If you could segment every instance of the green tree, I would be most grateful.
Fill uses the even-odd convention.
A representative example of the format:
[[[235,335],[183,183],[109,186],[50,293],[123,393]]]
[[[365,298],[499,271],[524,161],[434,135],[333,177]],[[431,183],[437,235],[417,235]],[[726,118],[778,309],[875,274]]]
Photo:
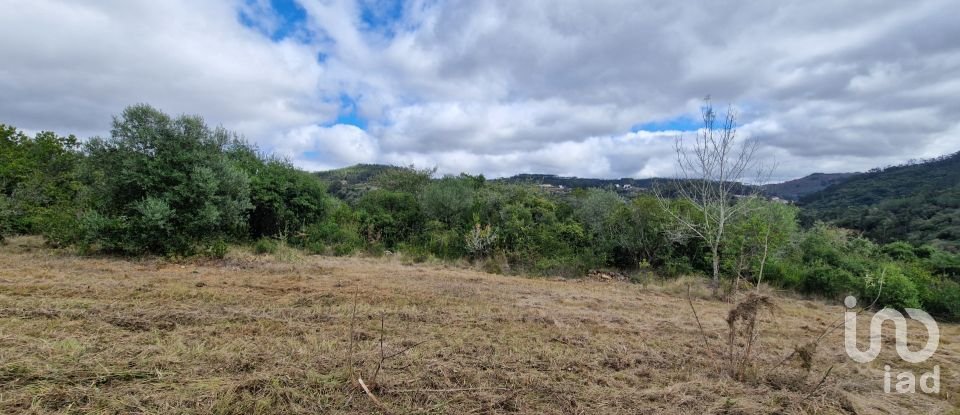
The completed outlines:
[[[378,244],[391,249],[395,248],[401,243],[411,241],[420,236],[423,230],[425,219],[418,202],[413,194],[405,192],[381,189],[377,189],[367,193],[359,200],[357,206],[361,231],[369,243]]]
[[[330,203],[325,184],[316,176],[298,169],[285,160],[258,153],[254,147],[244,144],[237,144],[230,150],[229,157],[250,177],[250,199],[252,206],[249,216],[248,225],[249,235],[255,239],[284,235],[291,237],[303,232],[309,225],[323,221]]]
[[[412,165],[408,167],[389,169],[382,172],[373,177],[372,181],[374,185],[380,188],[395,191],[400,191],[416,195],[425,187],[430,183],[430,179],[436,171],[436,168],[428,169],[419,169]]]
[[[758,288],[763,279],[765,269],[769,259],[780,252],[783,247],[798,230],[797,217],[797,209],[788,205],[764,200],[760,198],[745,198],[737,203],[748,205],[743,208],[744,214],[731,222],[723,244],[724,266],[739,278],[745,278],[753,281]]]
[[[680,178],[671,183],[678,197],[688,202],[695,210],[693,217],[682,215],[670,209],[666,201],[666,189],[657,189],[658,200],[664,201],[663,207],[691,235],[704,241],[709,248],[712,265],[712,281],[715,294],[719,287],[722,246],[728,225],[742,215],[745,205],[735,203],[738,190],[742,188],[741,182],[758,167],[754,156],[757,148],[757,142],[752,140],[741,143],[736,140],[736,117],[732,109],[728,110],[723,120],[718,125],[714,111],[708,100],[702,108],[703,128],[699,131],[691,145],[685,144],[681,138],[677,139],[676,149]]]
[[[98,228],[90,230],[95,234],[94,239],[107,249],[127,253],[192,253],[200,245],[239,235],[246,226],[247,216],[251,207],[249,177],[228,159],[227,151],[240,144],[234,135],[222,128],[210,129],[198,116],[181,116],[173,118],[147,105],[136,105],[128,108],[114,120],[110,138],[93,138],[86,145],[85,179],[91,185],[92,207],[98,218]]]
[[[572,215],[572,209],[565,207],[563,203],[552,200],[534,187],[519,185],[505,185],[497,188],[504,193],[501,198],[487,200],[500,207],[492,221],[492,230],[497,233],[496,245],[505,252],[513,264],[540,273],[572,275],[584,272],[590,267],[601,263],[593,254],[590,244],[590,239],[582,224]]]
[[[424,214],[433,219],[440,221],[449,228],[462,230],[462,228],[468,227],[474,204],[474,194],[478,185],[471,177],[462,177],[446,176],[438,180],[434,180],[424,186],[418,198],[421,204]]]
[[[68,226],[64,224],[75,216],[75,203],[81,189],[77,174],[78,164],[82,157],[78,150],[78,142],[74,136],[60,136],[52,132],[40,132],[31,138],[12,127],[0,125],[0,192],[7,200],[8,209],[5,220],[8,224],[8,232],[44,234],[55,243],[55,237],[51,237]]]
[[[0,243],[5,242],[5,237],[11,233],[13,226],[13,212],[12,205],[9,199],[6,195],[0,194]]]

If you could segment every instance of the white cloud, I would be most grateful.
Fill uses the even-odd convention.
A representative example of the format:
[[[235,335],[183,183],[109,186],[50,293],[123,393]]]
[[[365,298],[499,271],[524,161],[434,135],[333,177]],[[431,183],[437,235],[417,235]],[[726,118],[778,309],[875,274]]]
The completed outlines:
[[[313,125],[297,128],[288,132],[278,143],[277,152],[301,164],[307,164],[322,169],[329,169],[351,164],[375,162],[378,158],[379,150],[377,141],[363,130],[353,125],[337,124],[329,127]]]
[[[954,23],[960,4],[950,0],[884,1],[865,7],[861,2],[841,1],[827,5],[801,1],[690,4],[663,0],[594,2],[512,1],[405,1],[400,18],[376,28],[362,21],[363,8],[377,5],[376,18],[389,20],[384,1],[301,0],[308,17],[299,33],[313,33],[275,42],[262,34],[282,26],[265,1],[227,0],[196,2],[10,0],[0,18],[0,120],[30,130],[49,129],[86,135],[106,133],[111,115],[132,103],[148,102],[172,113],[197,113],[239,132],[307,168],[330,168],[358,162],[386,162],[438,167],[445,172],[483,173],[494,176],[533,172],[612,177],[662,175],[672,172],[672,133],[627,133],[633,125],[696,115],[700,97],[710,93],[717,104],[735,103],[741,116],[743,136],[758,137],[781,167],[777,177],[790,178],[813,172],[857,170],[960,150],[956,74],[960,69],[960,27]],[[336,119],[341,93],[356,101],[356,114],[368,121],[366,130],[341,124],[325,127]],[[253,29],[240,23],[239,12],[262,16]]]
[[[30,129],[52,129],[84,135],[107,133],[112,114],[117,114],[127,105],[145,101],[172,114],[184,113],[201,114],[213,123],[221,123],[252,137],[268,136],[277,130],[312,123],[335,116],[336,106],[323,103],[323,69],[315,60],[314,47],[290,42],[274,43],[255,30],[238,24],[236,3],[229,1],[97,1],[9,0],[0,14],[0,52],[5,57],[0,72],[0,111],[5,121]]]

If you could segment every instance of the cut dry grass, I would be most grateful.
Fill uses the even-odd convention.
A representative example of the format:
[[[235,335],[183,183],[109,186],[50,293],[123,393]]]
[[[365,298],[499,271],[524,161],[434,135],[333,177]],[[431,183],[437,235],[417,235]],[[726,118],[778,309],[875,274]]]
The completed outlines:
[[[407,265],[397,258],[364,259],[303,256],[292,262],[240,253],[221,261],[174,263],[153,259],[132,261],[110,258],[83,258],[47,249],[36,238],[14,238],[0,250],[0,413],[259,413],[264,414],[381,413],[949,413],[960,401],[958,326],[941,324],[941,348],[931,360],[914,366],[899,360],[886,333],[882,357],[870,364],[855,364],[843,353],[842,330],[826,336],[815,350],[774,369],[775,364],[841,317],[842,307],[775,296],[776,314],[760,313],[752,356],[756,370],[736,381],[725,363],[730,304],[697,297],[698,284],[688,302],[685,281],[662,287],[615,282],[524,279],[430,265]],[[941,395],[885,395],[881,389],[884,363],[901,370],[941,366]],[[689,306],[694,305],[704,328],[702,335]],[[356,374],[363,376],[370,395],[360,387]],[[918,333],[911,344],[925,340]],[[704,334],[713,348],[704,347]]]

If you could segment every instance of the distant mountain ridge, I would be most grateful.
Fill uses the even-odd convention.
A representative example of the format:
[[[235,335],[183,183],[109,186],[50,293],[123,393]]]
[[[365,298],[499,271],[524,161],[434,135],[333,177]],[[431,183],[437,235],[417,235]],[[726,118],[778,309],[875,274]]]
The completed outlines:
[[[861,173],[814,173],[804,177],[779,183],[769,184],[762,186],[763,190],[769,195],[796,202],[805,196],[818,192],[825,189],[830,186],[844,182]]]
[[[641,189],[650,189],[658,179],[654,178],[639,179],[627,178],[611,179],[583,178],[572,176],[561,176],[550,174],[531,174],[527,173],[504,178],[492,179],[498,181],[510,183],[528,183],[549,185],[558,187],[561,186],[568,188],[590,188],[627,187]]]

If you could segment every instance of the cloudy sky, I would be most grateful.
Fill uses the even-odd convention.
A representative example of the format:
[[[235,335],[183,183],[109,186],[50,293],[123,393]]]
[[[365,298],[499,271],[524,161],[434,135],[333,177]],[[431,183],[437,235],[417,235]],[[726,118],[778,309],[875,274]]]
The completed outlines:
[[[787,179],[815,172],[853,171],[960,151],[960,1],[715,1],[703,2],[591,0],[587,1],[283,0],[0,0],[0,121],[30,132],[48,130],[85,137],[108,134],[111,117],[132,103],[149,103],[171,114],[200,114],[209,122],[235,130],[264,149],[285,155],[302,168],[317,170],[363,163],[415,164],[449,173],[462,171],[497,176],[531,172],[598,177],[641,177],[673,175],[672,147],[675,136],[692,136],[701,99],[708,94],[718,106],[734,105],[739,115],[741,136],[760,139],[764,158],[778,162],[777,178]]]

